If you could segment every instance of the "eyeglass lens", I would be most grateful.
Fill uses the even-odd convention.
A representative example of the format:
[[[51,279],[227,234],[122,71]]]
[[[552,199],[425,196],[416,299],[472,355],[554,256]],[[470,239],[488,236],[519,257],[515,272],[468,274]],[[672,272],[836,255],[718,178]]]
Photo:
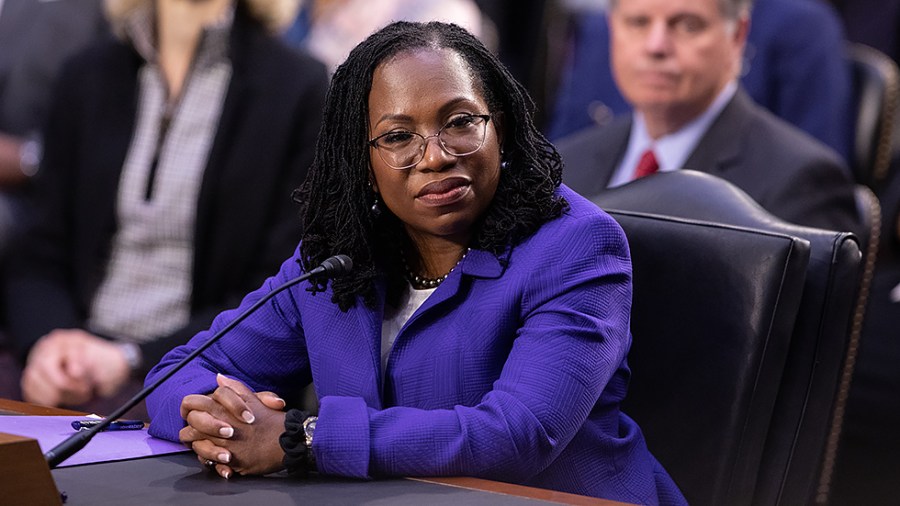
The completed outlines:
[[[463,156],[471,154],[479,150],[484,143],[486,131],[486,119],[479,116],[461,116],[444,125],[437,135],[441,147],[448,153],[454,156]],[[379,138],[377,144],[379,153],[385,163],[395,168],[404,169],[411,167],[419,163],[424,157],[427,142],[427,138],[415,132],[400,132]]]

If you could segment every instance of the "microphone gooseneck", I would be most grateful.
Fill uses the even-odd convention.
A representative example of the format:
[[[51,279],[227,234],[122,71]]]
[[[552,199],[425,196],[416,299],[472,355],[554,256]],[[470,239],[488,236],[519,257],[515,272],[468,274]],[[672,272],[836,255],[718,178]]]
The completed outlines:
[[[136,405],[172,376],[272,298],[279,293],[299,283],[312,278],[333,278],[349,273],[353,266],[352,260],[346,255],[335,255],[327,259],[315,268],[275,288],[234,319],[209,339],[169,369],[161,376],[151,384],[145,387],[124,404],[96,425],[87,430],[77,432],[44,454],[50,469],[54,469],[61,463],[85,446],[95,435]]]

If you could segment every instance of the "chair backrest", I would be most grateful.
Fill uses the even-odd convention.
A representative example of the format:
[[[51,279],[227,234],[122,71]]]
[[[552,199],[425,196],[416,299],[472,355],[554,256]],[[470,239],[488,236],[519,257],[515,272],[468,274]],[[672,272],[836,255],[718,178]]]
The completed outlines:
[[[875,270],[876,260],[880,255],[883,232],[882,227],[882,209],[878,198],[869,187],[860,184],[854,189],[857,205],[867,236],[864,240],[862,270],[852,317],[846,355],[834,407],[830,430],[827,439],[821,472],[819,476],[815,500],[815,504],[828,504],[831,488],[849,395],[862,335],[863,323],[867,313],[869,296]]]
[[[855,118],[852,167],[857,181],[875,189],[886,179],[893,152],[894,134],[897,108],[900,101],[900,73],[896,64],[891,58],[874,48],[855,42],[848,42],[846,53],[852,72],[854,89]]]
[[[829,231],[790,224],[768,213],[740,189],[726,181],[708,174],[691,171],[677,171],[654,175],[602,193],[592,200],[608,211],[616,213],[622,210],[659,214],[736,225],[804,239],[810,244],[810,254],[799,311],[792,335],[784,375],[779,378],[780,384],[775,410],[762,449],[762,469],[753,492],[753,504],[770,505],[808,504],[816,499],[816,488],[822,476],[824,457],[830,433],[840,432],[842,411],[836,402],[843,377],[852,373],[851,340],[851,320],[859,297],[861,254],[857,238],[851,233]]]
[[[789,350],[791,333],[798,310],[809,254],[809,244],[804,240],[782,234],[640,212],[608,210],[625,230],[631,251],[633,266],[632,346],[628,360],[634,374],[622,410],[639,422],[652,452],[666,468],[692,505],[750,505]]]

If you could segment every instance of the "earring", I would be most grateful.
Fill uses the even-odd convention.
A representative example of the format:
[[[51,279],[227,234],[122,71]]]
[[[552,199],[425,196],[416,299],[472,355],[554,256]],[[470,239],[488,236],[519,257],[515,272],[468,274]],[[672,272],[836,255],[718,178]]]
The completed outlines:
[[[374,218],[378,218],[381,214],[381,210],[379,204],[378,193],[373,191],[373,202],[370,208],[371,213]]]

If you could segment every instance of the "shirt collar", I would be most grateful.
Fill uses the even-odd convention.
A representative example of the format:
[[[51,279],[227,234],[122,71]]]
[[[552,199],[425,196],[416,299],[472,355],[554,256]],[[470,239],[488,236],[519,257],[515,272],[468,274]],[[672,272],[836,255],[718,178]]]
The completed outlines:
[[[650,147],[654,150],[661,172],[679,170],[684,164],[712,123],[718,116],[737,91],[737,81],[730,81],[720,92],[708,108],[699,116],[676,131],[658,138],[654,141],[647,132],[645,122],[642,114],[636,112],[632,130],[632,136],[638,144],[637,151],[641,153]]]

